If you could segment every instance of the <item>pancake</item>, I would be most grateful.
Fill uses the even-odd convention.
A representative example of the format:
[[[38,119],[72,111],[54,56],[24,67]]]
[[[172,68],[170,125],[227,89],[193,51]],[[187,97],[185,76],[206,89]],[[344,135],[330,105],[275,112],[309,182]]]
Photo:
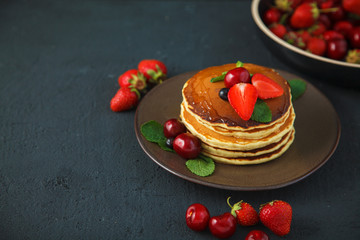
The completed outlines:
[[[220,126],[215,126],[210,124],[205,120],[200,117],[193,112],[192,111],[188,111],[188,113],[192,115],[198,122],[211,130],[219,133],[226,136],[231,136],[236,138],[255,139],[260,139],[265,137],[271,134],[276,131],[278,131],[280,127],[284,124],[290,113],[290,107],[289,110],[280,118],[276,121],[256,127],[241,129],[242,130],[237,129],[237,130],[227,128]],[[184,103],[184,109],[189,109],[185,107],[187,103]]]
[[[245,157],[252,157],[265,154],[270,153],[280,148],[286,144],[289,140],[291,136],[294,129],[291,129],[291,131],[287,133],[277,142],[275,142],[264,147],[256,149],[240,151],[241,150],[230,150],[211,146],[205,143],[202,143],[202,145],[203,151],[213,155],[222,156],[230,158]]]
[[[258,164],[267,162],[275,159],[279,157],[288,150],[294,140],[295,136],[295,131],[292,131],[289,140],[280,148],[270,153],[267,153],[262,155],[251,157],[245,157],[229,158],[221,156],[211,154],[205,151],[201,152],[205,155],[211,158],[215,161],[220,163],[236,165],[243,165]]]
[[[294,123],[295,119],[295,114],[291,100],[290,88],[286,80],[279,75],[275,70],[253,64],[244,64],[243,67],[247,69],[251,74],[260,73],[270,78],[280,85],[284,90],[284,94],[275,98],[264,100],[272,112],[272,120],[267,123],[263,123],[252,120],[244,121],[236,112],[232,107],[229,102],[225,101],[219,97],[218,93],[224,86],[223,81],[213,83],[209,80],[219,75],[236,67],[235,63],[212,67],[202,70],[189,79],[184,85],[182,91],[183,100],[181,104],[180,118],[181,118],[188,131],[197,137],[202,141],[202,153],[212,158],[217,162],[238,165],[256,164],[266,162],[275,159],[285,152],[290,146],[294,139],[295,135]]]
[[[285,123],[281,125],[279,129],[273,132],[269,135],[260,139],[253,139],[237,138],[230,136],[226,136],[214,131],[210,130],[200,123],[196,121],[196,120],[181,104],[181,112],[180,117],[184,125],[185,125],[189,132],[198,137],[201,141],[206,143],[209,145],[221,148],[232,150],[250,150],[259,148],[264,147],[274,142],[278,141],[287,133],[292,129],[295,118],[295,113],[291,110],[291,115],[287,118]]]
[[[275,70],[254,64],[244,63],[243,67],[247,69],[250,74],[260,73],[270,78],[280,85],[284,90],[284,94],[279,97],[265,100],[272,113],[272,121],[266,124],[257,122],[252,120],[245,121],[239,117],[230,104],[224,104],[224,101],[218,95],[219,90],[224,87],[224,83],[222,81],[214,83],[210,82],[211,78],[221,75],[223,72],[228,71],[236,67],[236,64],[226,64],[226,65],[210,67],[201,71],[196,74],[186,82],[182,90],[184,103],[186,107],[209,124],[213,126],[217,126],[232,130],[245,129],[264,128],[277,122],[289,110],[291,103],[290,87],[286,80],[279,75]]]

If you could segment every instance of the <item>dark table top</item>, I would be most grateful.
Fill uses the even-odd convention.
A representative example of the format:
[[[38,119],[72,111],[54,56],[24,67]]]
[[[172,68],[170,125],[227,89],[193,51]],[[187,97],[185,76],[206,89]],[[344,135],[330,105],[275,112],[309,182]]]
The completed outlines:
[[[251,1],[80,1],[2,0],[0,6],[0,239],[214,239],[208,231],[197,233],[187,228],[184,217],[186,209],[191,203],[200,202],[207,206],[214,216],[229,210],[225,198],[243,199],[257,208],[262,203],[277,199],[288,201],[293,207],[292,229],[286,239],[354,239],[360,238],[360,160],[360,95],[357,89],[339,87],[295,69],[271,54],[262,41],[250,13]],[[341,120],[342,134],[337,150],[324,166],[304,180],[283,188],[264,191],[232,191],[213,188],[186,181],[166,171],[153,162],[140,148],[134,132],[134,110],[120,113],[111,112],[109,101],[118,89],[117,77],[126,70],[137,67],[139,60],[154,57],[166,63],[170,77],[186,72],[240,60],[292,72],[309,81],[327,96],[334,106]],[[267,232],[271,239],[281,239],[261,225],[248,228],[239,227],[232,239],[243,239],[251,229],[261,229]]]

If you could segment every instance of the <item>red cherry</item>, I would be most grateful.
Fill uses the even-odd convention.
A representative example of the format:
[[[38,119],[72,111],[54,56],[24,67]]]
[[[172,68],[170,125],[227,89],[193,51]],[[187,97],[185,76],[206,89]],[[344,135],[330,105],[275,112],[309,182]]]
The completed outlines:
[[[244,68],[242,67],[238,67],[227,72],[224,79],[224,83],[226,87],[226,88],[230,88],[236,84],[239,83],[250,83],[250,75],[248,71]]]
[[[343,9],[341,5],[336,5],[338,6],[334,6],[335,11],[328,13],[330,18],[333,22],[336,22],[341,20],[344,19],[344,18],[346,14],[345,10]]]
[[[336,31],[332,30],[327,30],[329,31],[325,31],[323,35],[324,40],[327,41],[334,39],[344,39],[344,36],[340,33]]]
[[[343,39],[332,39],[327,42],[327,56],[330,58],[338,60],[344,58],[347,52],[347,42]]]
[[[323,23],[325,25],[326,29],[329,29],[331,26],[331,21],[329,17],[325,14],[320,14],[319,19],[318,17],[319,22]]]
[[[340,33],[344,36],[348,36],[349,32],[352,30],[353,26],[351,22],[346,20],[341,20],[343,21],[339,21],[334,24],[333,29],[334,30]]]
[[[166,138],[174,138],[178,135],[182,133],[186,132],[186,128],[183,123],[182,123],[178,120],[174,118],[175,119],[170,119],[165,122],[164,125],[163,131]]]
[[[271,8],[267,10],[266,10],[263,16],[263,19],[266,25],[269,25],[274,23],[279,22],[281,16],[281,12],[276,8]]]
[[[186,212],[186,223],[189,228],[196,231],[201,231],[205,230],[208,225],[209,219],[210,219],[210,215],[208,210],[204,205],[197,203],[196,203],[189,206]]]
[[[350,43],[353,48],[360,48],[360,27],[357,27],[353,28],[353,29],[349,31],[349,39]]]
[[[182,133],[176,137],[173,143],[173,148],[177,154],[186,159],[196,158],[200,153],[201,151],[201,141],[196,137],[190,133]]]
[[[209,222],[209,226],[211,233],[215,236],[219,238],[228,238],[234,234],[236,230],[236,219],[231,213],[227,212],[222,215],[212,217]]]
[[[269,240],[269,239],[268,235],[264,232],[260,230],[253,230],[249,232],[245,239],[246,240]]]
[[[331,1],[324,1],[326,2],[318,1],[318,6],[319,4],[320,9],[327,9],[332,7],[334,3],[334,2],[330,0]]]

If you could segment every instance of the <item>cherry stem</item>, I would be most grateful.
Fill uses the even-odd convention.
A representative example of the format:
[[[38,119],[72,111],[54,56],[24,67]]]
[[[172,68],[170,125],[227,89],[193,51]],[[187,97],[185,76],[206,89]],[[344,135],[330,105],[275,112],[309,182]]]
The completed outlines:
[[[231,197],[228,197],[227,199],[227,203],[231,209],[232,208],[234,207],[230,204],[230,202],[229,201]]]
[[[335,12],[340,8],[334,7],[336,8],[333,8],[319,9],[320,14],[321,13],[328,13]]]

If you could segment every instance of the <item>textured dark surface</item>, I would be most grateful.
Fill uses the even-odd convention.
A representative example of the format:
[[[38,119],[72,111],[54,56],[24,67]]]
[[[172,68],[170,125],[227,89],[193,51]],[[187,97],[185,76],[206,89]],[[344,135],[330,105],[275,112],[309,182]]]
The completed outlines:
[[[286,239],[356,239],[360,237],[360,160],[360,94],[358,90],[337,87],[326,83],[326,79],[319,79],[298,71],[272,55],[265,47],[251,18],[249,1],[90,1],[19,1],[2,0],[0,6],[0,239],[214,239],[209,232],[195,233],[187,228],[184,217],[187,206],[199,201],[208,207],[213,216],[227,211],[226,198],[231,195],[233,199],[244,199],[257,208],[262,203],[275,199],[283,199],[293,206],[292,230]],[[210,188],[185,181],[167,172],[154,163],[141,149],[134,134],[134,111],[115,113],[110,110],[109,101],[118,88],[117,77],[127,69],[136,67],[138,62],[145,58],[158,58],[167,64],[170,76],[193,70],[240,60],[285,70],[301,76],[314,84],[330,99],[338,113],[342,124],[342,135],[338,149],[324,166],[305,180],[287,187],[271,191],[239,192]],[[231,239],[244,239],[250,228],[239,228]],[[272,239],[280,239],[260,225],[256,227],[267,231]]]

